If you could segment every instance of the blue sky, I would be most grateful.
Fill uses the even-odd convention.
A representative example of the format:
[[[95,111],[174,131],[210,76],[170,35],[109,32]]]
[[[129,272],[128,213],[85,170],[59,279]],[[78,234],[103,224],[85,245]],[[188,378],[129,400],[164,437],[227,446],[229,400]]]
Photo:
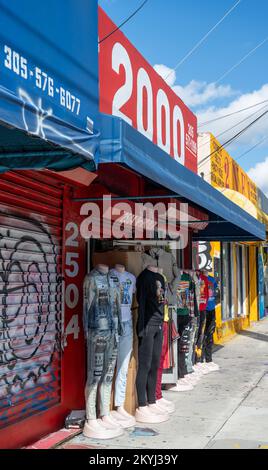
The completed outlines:
[[[268,36],[268,0],[241,0],[237,6],[211,34],[201,46],[173,73],[169,77],[169,84],[198,116],[199,123],[209,120],[268,99],[268,40],[234,70],[219,82],[215,83],[221,76]],[[149,0],[142,10],[122,28],[123,32],[153,66],[158,65],[157,71],[165,76],[221,18],[238,0],[186,0]],[[240,158],[241,154],[268,136],[268,115],[261,120],[227,149],[233,158],[238,158],[238,162],[268,195],[268,139],[251,152]],[[210,130],[217,135],[237,124],[235,128],[218,138],[223,143],[268,108],[268,100],[264,109],[265,103],[260,106],[200,128],[200,131]],[[99,4],[118,25],[141,4],[142,0],[99,0]],[[243,124],[238,122],[250,116]]]

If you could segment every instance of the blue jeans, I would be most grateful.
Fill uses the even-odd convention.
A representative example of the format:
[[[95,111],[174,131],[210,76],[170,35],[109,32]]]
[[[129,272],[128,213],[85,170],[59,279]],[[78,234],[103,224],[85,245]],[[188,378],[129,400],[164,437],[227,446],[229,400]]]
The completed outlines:
[[[122,333],[119,339],[118,349],[117,364],[117,368],[115,386],[115,407],[123,406],[125,401],[128,368],[133,347],[133,328],[132,319],[128,321],[122,322]]]

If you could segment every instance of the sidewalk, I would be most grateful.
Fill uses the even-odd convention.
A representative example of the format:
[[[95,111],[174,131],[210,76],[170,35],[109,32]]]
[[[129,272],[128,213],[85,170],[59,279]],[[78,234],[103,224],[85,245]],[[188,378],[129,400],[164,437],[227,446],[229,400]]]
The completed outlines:
[[[87,439],[81,434],[73,438],[57,448],[95,448],[120,449],[129,448],[150,449],[214,448],[268,448],[268,318],[256,324],[252,329],[242,332],[216,351],[214,355],[214,361],[220,365],[220,371],[203,376],[193,391],[185,393],[164,392],[165,397],[173,400],[176,404],[176,411],[168,422],[157,425],[146,426],[159,434],[152,436],[140,436],[133,428],[124,432],[124,435],[116,439],[107,441],[100,441]],[[137,428],[147,427],[137,423]]]

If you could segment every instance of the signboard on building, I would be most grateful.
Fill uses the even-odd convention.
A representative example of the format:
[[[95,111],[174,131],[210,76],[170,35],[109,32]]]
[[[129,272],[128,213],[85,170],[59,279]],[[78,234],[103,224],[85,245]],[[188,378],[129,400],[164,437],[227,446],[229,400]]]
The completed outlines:
[[[258,193],[256,184],[251,180],[247,174],[236,162],[221,145],[214,136],[211,135],[210,147],[211,157],[211,185],[229,194],[234,191],[233,195],[235,199],[235,193],[238,193],[243,196],[251,202],[252,202],[255,207],[258,207]]]
[[[117,31],[105,39],[107,35],[116,29],[115,25],[100,7],[99,10],[99,69],[100,91],[100,111],[107,114],[118,116],[135,128],[180,163],[196,173],[197,169],[197,121],[196,117],[153,68],[143,57],[120,30]]]

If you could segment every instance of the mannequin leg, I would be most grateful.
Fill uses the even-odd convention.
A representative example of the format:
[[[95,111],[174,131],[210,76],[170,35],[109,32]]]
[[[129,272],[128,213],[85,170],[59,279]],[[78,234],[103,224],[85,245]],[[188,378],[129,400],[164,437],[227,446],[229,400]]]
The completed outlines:
[[[133,347],[133,338],[132,319],[128,322],[123,322],[123,333],[119,339],[118,351],[117,362],[117,369],[115,385],[115,407],[123,407],[124,405],[126,392],[127,378],[128,368]]]
[[[115,368],[116,364],[118,348],[118,338],[116,332],[109,332],[106,338],[106,342],[107,346],[105,350],[103,371],[100,382],[100,416],[106,416],[110,414],[110,405],[112,385]]]
[[[215,319],[215,310],[211,310],[213,311],[207,311],[206,314],[206,327],[204,335],[204,341],[203,356],[206,362],[208,363],[212,362],[212,355],[213,339],[213,335],[215,331],[216,326]]]
[[[157,374],[160,362],[163,340],[163,327],[158,327],[154,336],[152,355],[151,366],[148,375],[147,387],[148,403],[153,405],[156,401],[156,392]]]
[[[136,380],[136,384],[138,399],[138,403],[139,407],[147,406],[146,391],[148,376],[151,366],[154,340],[152,328],[149,327],[145,333],[143,337],[139,337],[138,360],[138,368]]]
[[[193,364],[192,360],[194,343],[195,334],[197,326],[197,320],[195,316],[191,321],[191,327],[189,335],[189,350],[186,354],[186,363],[187,373],[190,374],[194,372],[193,369]]]
[[[197,363],[202,361],[202,352],[204,340],[204,336],[206,325],[206,311],[200,311],[200,319],[198,335],[196,348],[197,348],[198,353],[196,355],[196,361]]]
[[[103,370],[104,364],[104,360],[106,345],[105,336],[99,332],[90,331],[88,337],[87,358],[88,356],[87,369],[87,380],[85,390],[86,414],[86,420],[96,420],[97,418],[96,410],[97,402],[97,394],[98,386],[100,382]]]

